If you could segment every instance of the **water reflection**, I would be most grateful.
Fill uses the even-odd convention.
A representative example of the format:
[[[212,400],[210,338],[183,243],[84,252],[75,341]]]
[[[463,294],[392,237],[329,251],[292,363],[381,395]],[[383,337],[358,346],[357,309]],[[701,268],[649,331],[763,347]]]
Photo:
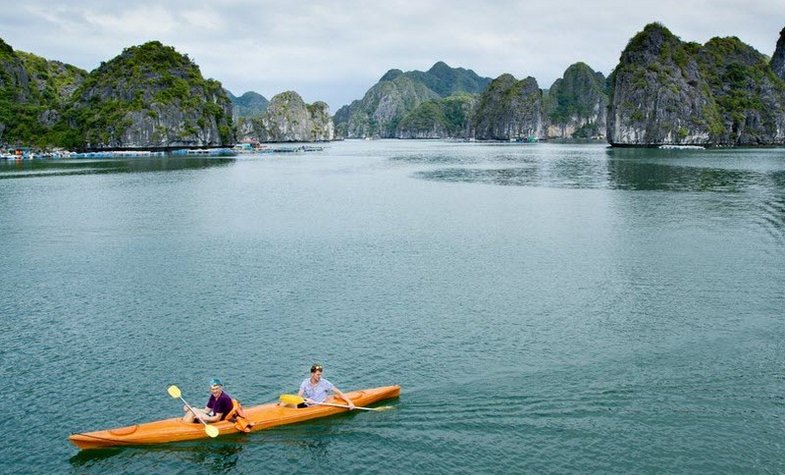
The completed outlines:
[[[242,452],[243,446],[239,444],[222,444],[215,447],[211,447],[212,450],[205,450],[205,445],[198,450],[190,452],[185,459],[187,461],[207,469],[211,473],[226,473],[235,467],[239,459],[239,454]]]
[[[777,171],[766,175],[765,186],[761,190],[763,196],[760,201],[759,212],[755,214],[762,225],[770,236],[776,240],[781,245],[785,245],[785,171]]]
[[[413,172],[413,178],[440,182],[471,183],[504,186],[675,192],[680,193],[727,193],[726,198],[703,203],[713,208],[720,207],[719,215],[748,216],[747,223],[760,228],[781,245],[785,245],[785,173],[780,152],[770,150],[685,150],[582,148],[539,147],[535,148],[505,149],[497,152],[488,148],[471,150],[468,156],[459,151],[454,154],[418,154],[410,156],[395,156],[394,160],[401,161],[405,160],[426,167]]]
[[[604,168],[601,164],[589,161],[558,160],[553,162],[545,163],[534,163],[526,166],[497,168],[447,168],[415,172],[413,176],[420,179],[448,182],[480,183],[504,186],[535,186],[561,188],[591,189],[596,188],[607,188],[607,179]]]
[[[291,442],[291,446],[295,447],[298,449],[306,449],[311,459],[317,462],[320,460],[325,460],[328,455],[328,449],[330,445],[330,441],[325,438],[313,438],[309,439],[305,439]]]
[[[25,178],[78,175],[124,173],[155,172],[181,170],[195,170],[228,165],[235,160],[231,158],[179,157],[163,157],[159,158],[140,158],[119,160],[0,160],[0,179]]]
[[[452,166],[417,171],[413,174],[415,178],[434,181],[491,184],[505,186],[520,186],[589,189],[610,189],[681,192],[725,192],[738,193],[763,181],[763,174],[754,170],[714,167],[690,160],[663,160],[665,150],[629,150],[622,153],[611,151],[601,154],[567,152],[560,154],[551,153],[534,156],[529,154],[514,156],[508,154],[486,157],[482,161],[475,157],[473,162],[462,157],[457,157],[452,162],[445,156],[429,160],[427,164]],[[412,159],[418,163],[427,163],[422,157]]]
[[[607,163],[609,186],[613,189],[683,192],[740,192],[760,179],[759,173],[749,171],[681,166],[625,160],[609,160]]]
[[[106,462],[115,457],[121,459],[122,465],[128,466],[138,463],[149,467],[151,459],[155,459],[159,466],[171,464],[181,467],[183,463],[191,464],[209,473],[227,473],[232,471],[237,465],[244,447],[240,440],[224,439],[219,442],[175,444],[144,447],[128,447],[81,451],[69,459],[73,473],[84,473],[88,472],[105,473],[105,469],[110,466],[118,466],[117,460],[112,460],[111,465]]]
[[[477,169],[467,168],[448,168],[416,172],[413,177],[428,180],[447,182],[482,183],[509,186],[534,186],[538,184],[539,180],[539,175],[536,168],[527,168],[520,167],[516,168]]]
[[[80,451],[69,459],[69,461],[73,467],[79,467],[87,465],[93,462],[105,460],[120,454],[127,449],[118,447],[119,448],[96,449],[94,450]]]

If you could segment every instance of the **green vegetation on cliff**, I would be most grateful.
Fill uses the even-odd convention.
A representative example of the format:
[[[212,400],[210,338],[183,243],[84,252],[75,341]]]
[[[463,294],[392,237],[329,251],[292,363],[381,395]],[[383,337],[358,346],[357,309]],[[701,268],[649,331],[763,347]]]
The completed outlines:
[[[455,94],[478,94],[490,83],[490,79],[480,77],[472,71],[461,68],[452,68],[442,62],[438,62],[426,72],[418,71],[403,72],[396,69],[389,70],[365,95],[362,99],[340,109],[336,113],[334,118],[338,133],[349,138],[373,136],[388,137],[396,137],[401,127],[407,125],[401,122],[417,108],[426,101],[438,100]],[[429,119],[442,123],[432,105],[422,110],[406,122],[413,125],[414,121]]]
[[[0,60],[6,59],[12,56],[13,56],[14,51],[12,47],[6,43],[5,42],[1,37],[0,39]]]
[[[781,130],[785,117],[785,85],[768,63],[767,58],[736,38],[715,38],[703,45],[683,42],[660,23],[652,23],[632,38],[623,52],[619,64],[611,75],[611,112],[608,123],[609,142],[618,144],[649,145],[665,143],[748,145],[781,143],[783,139]]]
[[[509,74],[503,74],[493,81],[480,97],[479,104],[474,119],[474,128],[477,139],[492,140],[526,139],[530,136],[540,137],[542,126],[542,92],[534,78],[528,77],[520,81]]]
[[[598,101],[607,105],[607,90],[605,78],[602,73],[594,72],[588,65],[579,62],[570,66],[565,72],[563,78],[557,79],[549,90],[545,107],[552,122],[564,123],[570,120],[573,116],[582,117],[590,117],[595,115]]]
[[[174,143],[197,145],[219,145],[233,142],[233,129],[230,111],[230,102],[219,81],[203,78],[198,66],[185,55],[179,54],[174,48],[163,45],[156,40],[141,45],[127,48],[117,57],[94,70],[76,91],[74,107],[69,111],[69,117],[83,134],[82,141],[92,147],[141,146],[166,146]]]
[[[239,117],[237,125],[238,135],[241,140],[247,140],[263,142],[295,142],[328,141],[334,139],[334,125],[329,113],[329,106],[324,102],[318,101],[312,104],[306,104],[298,93],[291,91],[286,91],[272,97],[264,113],[251,117]]]
[[[727,38],[713,38],[699,51],[698,60],[715,100],[724,119],[725,127],[720,129],[722,136],[720,142],[729,143],[737,142],[744,135],[746,143],[759,143],[768,130],[776,128],[776,111],[782,112],[784,104],[771,104],[770,91],[777,91],[780,98],[785,98],[785,85],[769,65],[768,58],[742,42],[736,36]]]
[[[62,114],[74,89],[83,81],[87,73],[81,69],[55,61],[50,61],[26,52],[16,51],[0,38],[0,142],[41,147],[60,145],[66,142],[70,132],[68,126],[62,122]]]
[[[484,78],[479,76],[471,70],[460,68],[452,68],[440,60],[432,66],[427,72],[413,71],[407,74],[413,79],[421,82],[442,97],[446,97],[455,94],[465,93],[474,94],[480,94],[491,82],[491,78]]]
[[[394,74],[387,73],[383,79],[369,90],[361,101],[355,101],[346,111],[336,115],[335,120],[340,131],[345,132],[348,137],[367,137],[371,136],[386,137],[394,137],[399,123],[403,116],[423,102],[432,99],[436,99],[440,97],[422,83],[405,74]],[[343,116],[348,121],[344,124],[338,122]]]
[[[416,109],[409,113],[401,120],[400,125],[403,128],[420,130],[433,128],[435,126],[441,127],[446,129],[447,123],[447,119],[440,105],[440,100],[429,100],[420,104]]]
[[[265,112],[270,102],[263,96],[253,91],[248,91],[238,98],[232,94],[227,90],[226,93],[233,105],[233,114],[235,119],[242,117],[247,118],[258,116]]]
[[[586,63],[579,62],[569,66],[562,77],[556,80],[543,98],[543,111],[548,123],[552,130],[551,136],[557,138],[590,138],[604,135],[606,126],[606,112],[608,104],[608,87],[606,79],[602,73],[593,71]]]
[[[180,145],[220,145],[233,142],[234,132],[231,117],[231,105],[219,82],[203,78],[198,67],[187,57],[156,41],[125,49],[121,55],[89,73],[75,67],[17,51],[0,39],[0,141],[18,145],[30,145],[44,147],[62,146],[70,148],[149,147]]]
[[[470,127],[473,110],[477,100],[477,95],[465,94],[457,94],[441,99],[432,99],[422,103],[404,117],[398,125],[398,136],[405,138],[432,138],[455,137],[466,137]]]
[[[660,23],[651,23],[631,39],[621,56],[620,62],[610,76],[612,113],[609,117],[608,136],[611,144],[626,135],[637,137],[644,135],[653,143],[680,143],[690,137],[700,140],[717,131],[719,118],[715,105],[695,59],[695,53],[700,46],[692,43],[684,43]],[[656,97],[656,104],[650,101]]]

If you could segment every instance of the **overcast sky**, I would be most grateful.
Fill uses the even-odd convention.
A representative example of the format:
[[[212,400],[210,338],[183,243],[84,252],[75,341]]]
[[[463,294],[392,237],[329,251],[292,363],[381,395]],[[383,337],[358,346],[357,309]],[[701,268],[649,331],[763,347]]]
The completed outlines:
[[[451,66],[472,69],[479,75],[493,78],[508,72],[520,79],[532,75],[542,88],[549,88],[571,63],[582,61],[607,76],[615,66],[629,39],[647,24],[658,20],[683,40],[704,43],[714,36],[735,36],[770,57],[785,23],[785,0],[530,0],[485,2],[478,0],[333,0],[329,1],[267,0],[93,0],[0,0],[0,37],[14,48],[90,70],[118,55],[124,48],[156,39],[195,60],[205,77],[217,79],[236,96],[252,89],[268,98],[287,90],[297,90],[309,104],[320,99],[330,104],[332,114],[341,106],[360,98],[388,69],[427,70],[439,59]]]

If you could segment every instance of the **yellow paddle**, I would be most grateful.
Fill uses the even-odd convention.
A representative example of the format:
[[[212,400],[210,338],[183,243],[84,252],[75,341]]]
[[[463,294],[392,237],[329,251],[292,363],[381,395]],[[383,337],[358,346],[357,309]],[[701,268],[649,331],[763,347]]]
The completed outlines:
[[[298,395],[290,394],[282,394],[279,399],[279,400],[285,404],[297,405],[306,402],[306,400]],[[384,406],[371,408],[355,406],[354,409],[370,411],[382,411],[391,409],[395,406]],[[345,408],[349,409],[349,405],[345,405],[322,402],[308,401],[311,404]]]
[[[197,412],[182,398],[181,394],[181,390],[176,385],[172,385],[167,388],[168,394],[173,398],[177,399],[179,398],[191,411],[199,420],[199,421],[203,423],[205,427],[205,431],[208,436],[213,438],[219,435],[219,430],[217,427],[207,424]]]

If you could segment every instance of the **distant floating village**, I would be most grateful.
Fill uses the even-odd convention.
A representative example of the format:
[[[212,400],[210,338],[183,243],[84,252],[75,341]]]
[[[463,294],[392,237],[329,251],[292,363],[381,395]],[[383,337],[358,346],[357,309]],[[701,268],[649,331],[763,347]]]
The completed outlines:
[[[31,148],[0,148],[0,159],[5,160],[61,159],[115,159],[175,156],[179,157],[188,156],[230,157],[245,154],[270,154],[293,153],[316,152],[323,151],[325,147],[308,144],[284,145],[270,145],[257,142],[242,142],[231,147],[193,148],[188,148],[165,150],[109,150],[76,152],[63,149],[41,150],[35,150]]]

